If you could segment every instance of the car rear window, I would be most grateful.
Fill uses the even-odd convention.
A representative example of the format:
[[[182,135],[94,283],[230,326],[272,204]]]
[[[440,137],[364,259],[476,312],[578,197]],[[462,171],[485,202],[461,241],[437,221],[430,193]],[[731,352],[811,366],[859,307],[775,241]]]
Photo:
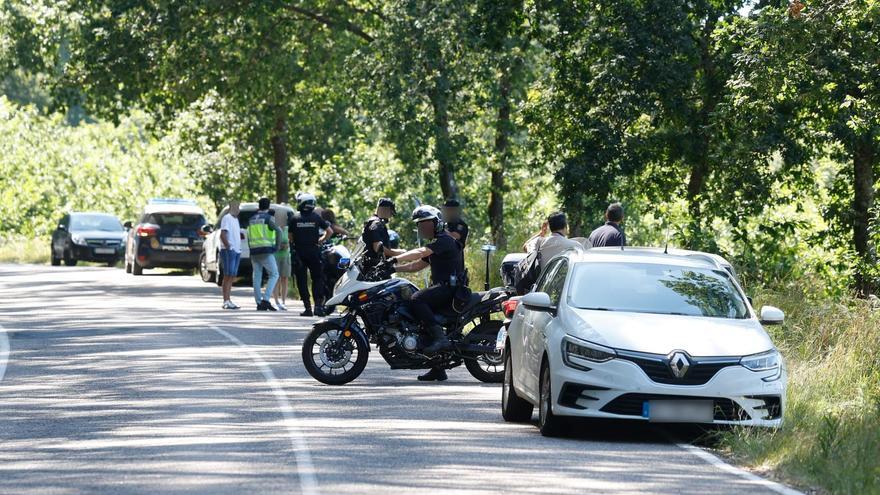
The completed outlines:
[[[206,223],[205,217],[201,215],[195,214],[167,213],[153,213],[148,216],[146,223],[150,223],[162,226],[189,226],[200,227]]]
[[[749,317],[747,306],[727,272],[722,270],[647,263],[590,263],[578,263],[574,272],[569,294],[570,303],[577,308],[610,311],[618,311],[741,319]]]

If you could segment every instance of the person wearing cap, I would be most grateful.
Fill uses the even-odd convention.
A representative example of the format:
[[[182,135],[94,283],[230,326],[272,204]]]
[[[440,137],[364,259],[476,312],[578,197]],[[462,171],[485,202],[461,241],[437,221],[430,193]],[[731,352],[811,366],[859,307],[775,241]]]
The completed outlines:
[[[391,258],[389,262],[396,266],[396,272],[416,272],[430,267],[431,275],[431,284],[428,288],[417,291],[408,302],[409,309],[433,339],[432,343],[423,349],[423,353],[430,354],[451,349],[451,344],[442,326],[436,323],[434,317],[435,311],[451,307],[457,287],[466,283],[463,254],[460,244],[444,228],[440,211],[429,205],[423,205],[413,210],[412,219],[417,224],[419,236],[430,241],[426,246],[411,250]],[[443,368],[435,368],[417,378],[421,381],[443,381],[448,378]]]
[[[247,236],[253,272],[253,284],[254,296],[258,311],[276,311],[275,307],[269,301],[279,277],[276,261],[274,254],[281,246],[283,233],[275,222],[274,213],[270,213],[271,202],[268,198],[264,197],[258,200],[258,211],[250,218],[247,230]],[[262,278],[264,269],[268,274],[268,280],[264,294],[262,292]]]
[[[290,238],[299,262],[296,264],[295,273],[297,287],[304,305],[304,310],[299,316],[324,316],[323,273],[321,257],[321,244],[333,234],[329,224],[314,211],[316,206],[316,199],[314,195],[307,193],[297,195],[297,211],[290,221]],[[315,306],[313,311],[308,289],[308,281],[310,273],[312,284],[312,294]]]
[[[365,255],[365,267],[373,267],[377,265],[383,256],[388,257],[403,253],[403,250],[391,248],[391,241],[387,225],[388,221],[392,218],[396,211],[395,203],[390,198],[381,198],[377,203],[375,214],[367,219],[363,226],[362,239],[366,246]]]
[[[446,223],[446,229],[450,236],[457,240],[461,245],[462,249],[465,248],[469,232],[469,228],[467,224],[461,217],[462,210],[460,202],[457,199],[451,198],[444,203],[442,211],[444,219]]]

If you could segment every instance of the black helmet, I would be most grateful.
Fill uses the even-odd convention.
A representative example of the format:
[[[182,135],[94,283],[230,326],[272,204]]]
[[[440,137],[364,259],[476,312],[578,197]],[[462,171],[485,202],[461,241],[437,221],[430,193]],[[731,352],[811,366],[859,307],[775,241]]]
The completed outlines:
[[[394,202],[389,198],[380,198],[377,203],[377,208],[384,207],[390,207],[392,215],[396,214],[396,207]]]
[[[462,207],[460,201],[454,198],[451,198],[446,200],[446,201],[443,205],[443,207],[448,208],[458,208]]]
[[[309,193],[301,193],[296,195],[297,205],[297,209],[302,212],[309,212],[314,210],[316,206],[316,200],[315,196]]]

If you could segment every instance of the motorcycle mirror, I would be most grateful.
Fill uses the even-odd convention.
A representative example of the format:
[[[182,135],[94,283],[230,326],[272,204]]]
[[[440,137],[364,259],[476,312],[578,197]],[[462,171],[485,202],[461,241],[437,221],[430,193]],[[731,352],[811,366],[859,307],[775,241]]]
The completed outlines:
[[[347,270],[351,264],[351,262],[350,258],[341,258],[338,263],[337,266],[338,268],[343,270]]]

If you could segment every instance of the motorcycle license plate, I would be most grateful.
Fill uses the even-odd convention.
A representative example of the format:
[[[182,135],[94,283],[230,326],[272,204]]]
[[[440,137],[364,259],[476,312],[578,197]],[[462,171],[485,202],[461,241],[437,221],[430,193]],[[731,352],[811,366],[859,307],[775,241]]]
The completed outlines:
[[[676,423],[711,423],[714,418],[714,406],[713,401],[703,400],[677,400],[673,401],[655,400],[652,400],[643,402],[643,412],[642,416],[647,418],[651,422]]]
[[[507,332],[506,328],[502,327],[499,331],[496,338],[496,349],[499,351],[503,351],[505,346]]]

